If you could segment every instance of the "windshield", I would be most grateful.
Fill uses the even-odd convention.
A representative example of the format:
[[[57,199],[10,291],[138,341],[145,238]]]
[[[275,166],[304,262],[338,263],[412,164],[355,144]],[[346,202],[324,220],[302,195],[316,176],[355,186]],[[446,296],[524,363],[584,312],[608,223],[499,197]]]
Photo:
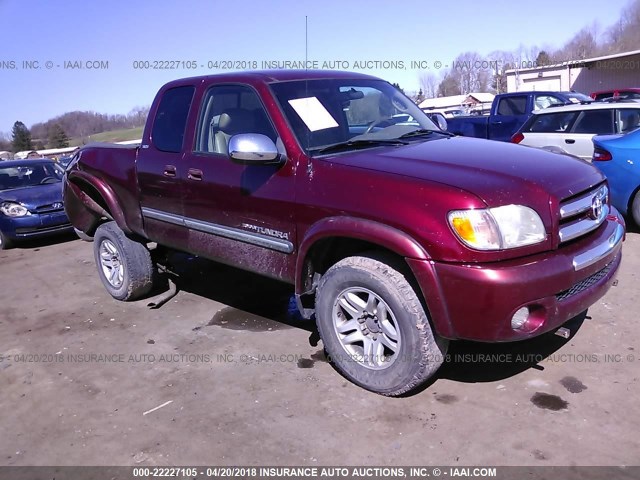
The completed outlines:
[[[45,184],[56,183],[61,182],[64,173],[63,169],[53,163],[25,163],[25,164],[10,166],[4,166],[0,165],[0,191],[5,190],[28,187]]]
[[[370,142],[374,147],[376,141],[386,141],[399,139],[403,135],[416,130],[430,130],[439,131],[438,127],[409,99],[389,83],[381,80],[355,79],[322,79],[320,80],[303,80],[274,83],[271,87],[301,146],[309,153],[313,154],[333,145],[349,142]]]

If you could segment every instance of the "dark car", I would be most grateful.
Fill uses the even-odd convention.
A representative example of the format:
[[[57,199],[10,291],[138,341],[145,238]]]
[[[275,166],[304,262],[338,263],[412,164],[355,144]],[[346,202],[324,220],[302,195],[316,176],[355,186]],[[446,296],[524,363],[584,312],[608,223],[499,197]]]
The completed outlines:
[[[32,238],[67,231],[73,231],[65,212],[62,197],[62,187],[63,169],[54,162],[49,160],[22,160],[20,161],[8,161],[0,163],[0,249],[7,249],[17,240]]]
[[[66,169],[66,168],[69,164],[73,158],[73,156],[63,156],[58,159],[58,163],[62,168]]]

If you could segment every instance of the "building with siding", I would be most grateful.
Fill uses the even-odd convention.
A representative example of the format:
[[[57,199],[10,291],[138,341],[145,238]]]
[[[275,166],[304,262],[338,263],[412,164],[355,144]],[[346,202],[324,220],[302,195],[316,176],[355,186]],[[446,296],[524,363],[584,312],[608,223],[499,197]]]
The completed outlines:
[[[595,91],[634,87],[640,87],[640,50],[633,51],[581,60],[565,62],[561,64],[521,69],[506,70],[508,92],[529,91],[567,91],[572,90],[588,94]]]

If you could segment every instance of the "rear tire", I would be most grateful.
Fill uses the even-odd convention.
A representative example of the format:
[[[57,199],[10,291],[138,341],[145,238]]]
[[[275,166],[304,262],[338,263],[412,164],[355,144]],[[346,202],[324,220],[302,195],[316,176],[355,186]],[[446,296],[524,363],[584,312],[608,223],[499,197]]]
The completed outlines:
[[[108,222],[99,226],[94,237],[94,255],[100,278],[107,291],[116,299],[124,301],[135,300],[144,296],[152,290],[155,267],[149,251],[144,244],[128,238],[115,222]]]
[[[636,225],[640,227],[640,189],[635,195],[633,200],[632,205],[631,211],[633,219]]]
[[[365,389],[388,396],[397,396],[415,389],[431,378],[443,363],[449,341],[436,337],[430,325],[427,314],[419,298],[399,266],[392,266],[395,262],[376,258],[372,256],[355,256],[346,258],[333,265],[320,280],[316,301],[316,317],[318,329],[331,362],[345,377]]]

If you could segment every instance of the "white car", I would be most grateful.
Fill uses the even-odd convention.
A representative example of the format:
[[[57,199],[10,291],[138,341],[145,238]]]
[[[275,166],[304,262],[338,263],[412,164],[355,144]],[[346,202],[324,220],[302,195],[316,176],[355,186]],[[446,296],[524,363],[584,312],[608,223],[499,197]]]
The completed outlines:
[[[511,139],[513,143],[540,148],[555,152],[570,154],[586,160],[590,161],[594,150],[592,140],[593,136],[598,135],[625,133],[640,127],[640,102],[630,100],[625,101],[601,103],[579,104],[555,107],[534,111],[531,116]]]

